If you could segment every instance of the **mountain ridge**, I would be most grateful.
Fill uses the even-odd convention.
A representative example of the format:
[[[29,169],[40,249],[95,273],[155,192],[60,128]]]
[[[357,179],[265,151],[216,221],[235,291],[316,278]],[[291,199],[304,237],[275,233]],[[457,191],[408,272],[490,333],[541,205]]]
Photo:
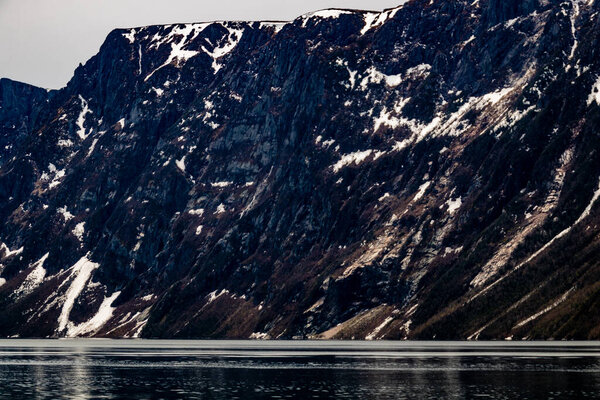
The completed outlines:
[[[6,221],[0,232],[0,335],[27,337],[99,336],[117,337],[413,339],[598,338],[599,322],[593,313],[598,292],[597,237],[599,85],[600,69],[596,60],[599,20],[596,2],[416,1],[380,12],[315,12],[275,28],[256,21],[158,25],[111,31],[98,54],[77,69],[66,87],[43,98],[9,153],[0,152],[0,217]],[[12,141],[16,134],[10,129],[0,133]]]

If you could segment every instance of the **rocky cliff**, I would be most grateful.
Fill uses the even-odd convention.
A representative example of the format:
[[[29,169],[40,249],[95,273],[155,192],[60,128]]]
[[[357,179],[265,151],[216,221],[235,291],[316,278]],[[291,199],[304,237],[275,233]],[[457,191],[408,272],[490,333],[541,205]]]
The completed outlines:
[[[415,339],[600,338],[600,22],[598,1],[504,0],[413,0],[383,12],[326,10],[304,15],[291,22],[220,22],[146,27],[111,31],[97,55],[78,68],[66,88],[51,92],[4,80],[0,81],[0,285],[0,335],[27,337],[95,336],[112,337]]]

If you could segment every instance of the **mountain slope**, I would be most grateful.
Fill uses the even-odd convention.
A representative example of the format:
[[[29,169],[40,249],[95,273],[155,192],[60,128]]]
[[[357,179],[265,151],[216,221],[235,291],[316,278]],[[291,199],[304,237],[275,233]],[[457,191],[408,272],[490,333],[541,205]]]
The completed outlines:
[[[598,234],[600,87],[598,3],[591,1],[411,1],[383,12],[327,10],[305,15],[292,22],[223,22],[145,27],[111,32],[97,55],[79,68],[65,89],[47,94],[32,89],[16,109],[27,121],[9,152],[0,152],[0,232],[0,336],[59,336],[397,339],[402,338],[600,338],[598,314]],[[14,112],[1,108],[0,121],[13,119]]]

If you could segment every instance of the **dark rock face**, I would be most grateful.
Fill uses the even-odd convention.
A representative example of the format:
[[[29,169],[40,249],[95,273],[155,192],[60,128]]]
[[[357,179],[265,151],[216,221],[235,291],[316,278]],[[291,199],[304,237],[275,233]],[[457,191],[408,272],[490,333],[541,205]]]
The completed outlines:
[[[26,84],[6,79],[0,79],[0,163],[4,163],[17,155],[16,150],[27,137],[33,127],[36,116],[39,111],[47,102],[52,95],[52,92]]]
[[[485,13],[485,17],[490,27],[499,23],[507,21],[516,18],[528,15],[534,12],[541,5],[539,0],[510,1],[498,0],[491,0],[487,2],[487,8]],[[541,3],[549,3],[543,1]]]
[[[20,84],[0,80],[2,149],[0,156],[0,309],[0,336],[75,336],[142,337],[412,339],[507,338],[599,338],[600,220],[600,135],[599,5],[589,1],[416,1],[379,13],[327,9],[286,23],[237,22],[159,26],[112,31],[98,54],[79,68],[65,89],[50,93]]]

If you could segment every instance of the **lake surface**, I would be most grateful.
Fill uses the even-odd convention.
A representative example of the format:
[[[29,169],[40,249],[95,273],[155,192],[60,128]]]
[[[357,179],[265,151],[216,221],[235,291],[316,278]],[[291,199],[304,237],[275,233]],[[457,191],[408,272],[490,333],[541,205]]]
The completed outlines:
[[[247,341],[44,340],[0,340],[0,399],[331,399],[571,399],[600,398],[600,342],[521,342],[393,342],[279,341],[271,342]]]

